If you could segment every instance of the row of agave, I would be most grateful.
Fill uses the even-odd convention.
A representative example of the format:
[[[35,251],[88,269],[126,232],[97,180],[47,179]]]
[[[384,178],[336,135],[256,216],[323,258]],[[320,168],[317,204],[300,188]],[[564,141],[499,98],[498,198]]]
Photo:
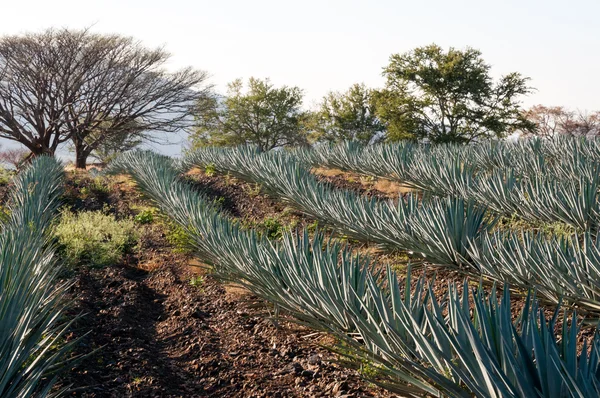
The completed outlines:
[[[535,288],[540,296],[555,304],[562,299],[596,313],[600,312],[600,240],[587,231],[582,239],[577,235],[548,239],[544,234],[491,231],[497,218],[488,216],[485,209],[474,202],[452,197],[443,198],[431,197],[419,198],[417,194],[408,195],[405,201],[380,201],[349,191],[338,189],[320,181],[305,167],[291,156],[275,152],[259,153],[253,148],[241,147],[228,149],[206,148],[191,152],[180,165],[182,172],[193,166],[210,165],[220,172],[228,172],[242,179],[260,183],[268,193],[288,202],[301,211],[337,229],[340,233],[358,240],[373,242],[392,249],[409,251],[421,256],[427,263],[457,270],[502,283],[506,282],[524,289]]]
[[[412,180],[421,160],[445,163],[456,161],[474,172],[484,172],[497,169],[512,169],[517,176],[529,176],[552,173],[559,179],[570,179],[586,173],[587,163],[600,163],[600,139],[581,139],[565,137],[558,137],[553,139],[529,139],[516,142],[504,141],[486,141],[472,145],[458,145],[454,144],[426,145],[410,142],[365,146],[358,143],[349,141],[334,145],[320,145],[310,148],[298,148],[291,150],[293,154],[307,164],[324,166],[359,172],[380,177],[389,177],[401,180]]]
[[[432,286],[422,277],[412,284],[409,276],[403,288],[391,268],[384,270],[366,258],[352,254],[339,244],[326,241],[318,232],[312,240],[306,233],[286,234],[280,242],[272,242],[251,230],[244,230],[236,223],[221,215],[213,205],[185,181],[179,178],[180,173],[169,158],[148,152],[131,152],[122,155],[108,167],[108,172],[130,174],[141,191],[188,233],[194,249],[203,261],[213,266],[214,275],[224,280],[238,283],[314,328],[333,334],[343,345],[343,351],[354,361],[368,362],[376,370],[374,380],[390,390],[410,396],[487,397],[595,397],[600,395],[600,337],[596,335],[579,350],[577,337],[580,330],[576,315],[558,310],[548,319],[531,293],[521,305],[519,317],[512,319],[508,285],[504,287],[502,295],[498,297],[495,288],[487,295],[482,288],[472,289],[466,282],[462,287],[452,284],[443,296],[435,298]]]
[[[563,139],[550,140],[528,140],[520,143],[488,142],[470,146],[444,145],[430,147],[409,143],[389,145],[377,145],[365,147],[349,142],[334,146],[318,146],[313,149],[298,149],[293,151],[293,155],[308,165],[324,165],[369,175],[397,180],[410,187],[438,196],[458,197],[484,204],[491,210],[502,215],[516,215],[528,221],[563,222],[581,230],[589,230],[596,233],[600,224],[599,176],[600,172],[600,140]]]
[[[62,337],[70,323],[64,319],[65,304],[63,294],[68,285],[59,282],[58,274],[59,269],[53,255],[53,251],[48,232],[59,203],[63,182],[63,165],[50,157],[41,157],[35,159],[31,165],[15,177],[8,201],[9,214],[1,224],[0,239],[0,397],[49,396],[56,372],[64,365],[64,357],[69,347]]]

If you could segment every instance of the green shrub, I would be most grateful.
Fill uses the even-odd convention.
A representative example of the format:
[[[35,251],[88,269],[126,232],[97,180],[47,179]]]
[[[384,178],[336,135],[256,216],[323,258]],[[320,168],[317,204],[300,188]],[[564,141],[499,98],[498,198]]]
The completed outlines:
[[[205,175],[209,177],[214,176],[216,173],[216,169],[214,164],[207,164],[205,168]]]
[[[251,197],[256,197],[260,194],[262,186],[258,183],[254,183],[252,184],[245,184],[242,186],[245,194]]]
[[[257,227],[263,231],[266,236],[270,239],[275,240],[280,239],[283,235],[285,229],[281,222],[277,219],[269,217],[267,218],[260,224]]]
[[[148,224],[153,222],[154,218],[155,210],[151,208],[147,208],[140,211],[134,218],[135,221],[140,224]]]
[[[69,212],[63,212],[60,221],[55,230],[59,245],[59,251],[68,266],[74,266],[83,265],[95,267],[100,267],[118,263],[123,257],[139,240],[138,227],[132,219],[116,220],[113,215],[108,215],[101,212],[82,212],[77,214]]]
[[[188,254],[192,252],[191,247],[191,242],[189,237],[185,230],[179,225],[169,220],[165,221],[166,231],[166,239],[169,244],[173,246],[173,252],[179,253]]]
[[[217,198],[216,197],[213,201],[213,203],[216,207],[220,207],[219,208],[223,206],[225,202],[225,197],[221,196]]]
[[[107,179],[102,177],[93,177],[90,183],[90,187],[91,191],[99,195],[108,195],[110,192],[110,188]]]
[[[8,221],[10,217],[10,209],[6,206],[4,206],[0,205],[0,224]]]
[[[190,285],[195,286],[193,287],[201,288],[203,285],[205,281],[203,276],[201,275],[197,275],[199,276],[195,276],[191,277],[190,281]]]
[[[310,233],[314,233],[319,227],[319,225],[318,220],[316,220],[310,224],[306,226],[306,230]]]
[[[14,174],[15,173],[1,166],[0,167],[0,186],[9,184]]]

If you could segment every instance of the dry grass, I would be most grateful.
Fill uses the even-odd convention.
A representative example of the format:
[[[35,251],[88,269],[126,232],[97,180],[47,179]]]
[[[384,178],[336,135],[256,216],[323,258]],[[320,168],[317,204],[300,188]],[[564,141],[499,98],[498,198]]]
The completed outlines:
[[[391,198],[395,198],[402,194],[408,193],[414,191],[412,188],[385,178],[377,178],[365,176],[356,173],[343,171],[339,169],[318,167],[311,170],[315,175],[319,175],[325,177],[340,177],[351,182],[358,182],[366,188],[373,189],[382,193],[386,196]]]
[[[334,177],[340,175],[345,175],[350,174],[352,173],[345,172],[339,169],[327,168],[317,167],[319,168],[313,168],[312,171],[314,174],[321,175],[325,177]]]
[[[413,191],[413,189],[404,185],[395,182],[390,180],[384,179],[379,179],[374,183],[373,188],[379,191],[388,195],[394,195],[408,193]]]
[[[91,163],[86,166],[86,170],[90,170],[94,168],[100,170],[104,169],[104,164],[96,163]],[[80,169],[76,168],[74,163],[69,163],[64,167],[65,171],[83,171],[83,169]]]
[[[184,174],[184,175],[189,176],[201,175],[205,173],[203,171],[201,168],[197,167],[193,167]]]

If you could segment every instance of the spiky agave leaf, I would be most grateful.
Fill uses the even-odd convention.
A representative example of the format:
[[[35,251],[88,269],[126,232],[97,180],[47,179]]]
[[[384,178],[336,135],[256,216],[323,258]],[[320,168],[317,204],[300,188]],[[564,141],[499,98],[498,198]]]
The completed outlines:
[[[355,239],[374,242],[392,249],[408,250],[421,255],[430,264],[457,269],[468,274],[477,275],[523,288],[537,287],[538,294],[555,303],[561,295],[568,298],[570,304],[578,303],[595,312],[600,310],[596,289],[593,283],[573,280],[569,273],[576,275],[586,274],[589,281],[600,281],[600,271],[596,262],[583,257],[574,258],[564,265],[562,260],[572,257],[569,247],[556,240],[543,242],[542,235],[535,247],[543,251],[533,257],[532,244],[529,240],[511,238],[508,234],[498,235],[493,245],[488,234],[497,219],[487,216],[484,208],[475,204],[482,200],[497,210],[509,209],[528,219],[559,220],[580,226],[594,235],[599,203],[597,185],[581,183],[577,189],[557,191],[554,181],[546,177],[530,178],[526,184],[516,180],[512,174],[492,173],[493,178],[471,186],[473,191],[480,187],[480,195],[475,199],[425,197],[421,199],[416,195],[408,195],[406,201],[400,199],[397,204],[365,198],[355,193],[337,189],[319,181],[303,166],[286,155],[277,153],[258,154],[244,147],[237,149],[200,150],[190,155],[189,164],[202,165],[209,160],[217,169],[234,173],[249,181],[260,182],[267,192],[291,204],[296,208]],[[502,250],[503,239],[511,248]],[[527,198],[538,197],[537,202]]]
[[[48,239],[48,229],[59,204],[63,181],[63,167],[57,160],[46,157],[35,158],[32,164],[15,178],[9,201],[10,216],[0,232],[0,397],[47,396],[53,383],[52,373],[62,365],[63,358],[70,345],[60,340],[69,323],[61,319],[65,304],[62,297],[68,285],[57,282],[59,269],[53,256],[53,251]]]
[[[291,152],[313,166],[321,165],[336,167],[369,175],[394,179],[409,186],[437,196],[451,196],[474,200],[500,214],[517,215],[525,219],[554,222],[564,222],[577,228],[597,228],[598,216],[593,205],[600,201],[591,194],[599,191],[594,184],[598,177],[600,154],[598,140],[587,140],[558,138],[550,140],[530,139],[518,143],[488,142],[468,146],[458,145],[445,145],[425,146],[408,143],[377,145],[362,147],[345,143],[334,146],[319,146],[311,150],[300,150]]]
[[[475,240],[492,226],[493,222],[484,223],[485,209],[458,198],[420,200],[418,195],[407,195],[406,201],[400,199],[396,205],[392,202],[366,198],[354,192],[337,189],[320,181],[307,169],[288,155],[279,153],[265,153],[258,155],[246,146],[234,149],[204,149],[193,152],[184,162],[190,167],[194,165],[201,167],[211,163],[217,170],[230,173],[247,181],[260,183],[266,192],[283,200],[305,213],[336,228],[345,235],[360,240],[375,242],[393,249],[408,250],[423,254],[429,261],[437,264],[462,268],[468,271],[477,272],[468,261],[466,242]]]
[[[515,285],[537,289],[539,295],[555,303],[565,300],[589,310],[596,312],[600,311],[600,240],[587,233],[581,239],[576,235],[565,237],[547,237],[539,233],[530,233],[498,232],[484,237],[477,245],[472,245],[469,251],[475,263],[480,264],[490,278],[499,281],[513,280]]]
[[[386,387],[413,396],[428,394],[440,396],[538,396],[545,397],[596,396],[600,392],[598,380],[598,338],[594,339],[590,353],[586,350],[578,356],[576,340],[578,332],[574,315],[558,340],[553,335],[556,316],[547,321],[533,296],[528,297],[519,319],[512,321],[508,286],[499,302],[494,291],[487,297],[481,287],[471,297],[475,306],[469,304],[470,290],[466,282],[460,295],[456,286],[451,285],[448,294],[438,300],[434,299],[431,287],[424,292],[424,280],[419,281],[413,295],[409,278],[403,293],[394,273],[388,269],[386,284],[372,273],[364,259],[350,255],[335,244],[325,245],[319,234],[311,241],[306,234],[298,238],[287,234],[280,245],[259,238],[251,231],[241,231],[210,207],[202,203],[202,198],[177,178],[167,159],[153,154],[133,153],[122,156],[114,170],[129,171],[142,190],[189,232],[200,253],[207,253],[219,276],[243,284],[256,294],[287,310],[305,323],[334,334],[354,349],[356,354],[376,363],[387,377],[384,381]],[[361,343],[355,339],[356,332],[361,336]]]

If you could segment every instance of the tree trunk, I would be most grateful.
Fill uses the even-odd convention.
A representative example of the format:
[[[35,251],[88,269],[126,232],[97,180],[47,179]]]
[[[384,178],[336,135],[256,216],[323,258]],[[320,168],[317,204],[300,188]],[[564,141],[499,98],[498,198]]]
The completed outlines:
[[[30,153],[24,158],[23,163],[28,165],[35,157],[45,155],[49,156],[54,157],[54,151],[52,148],[48,148],[38,143],[30,145],[26,145],[25,143],[21,142],[24,145],[30,150]]]
[[[83,146],[84,145],[76,145],[75,148],[75,167],[79,169],[86,169],[87,161],[87,159],[91,151]]]

